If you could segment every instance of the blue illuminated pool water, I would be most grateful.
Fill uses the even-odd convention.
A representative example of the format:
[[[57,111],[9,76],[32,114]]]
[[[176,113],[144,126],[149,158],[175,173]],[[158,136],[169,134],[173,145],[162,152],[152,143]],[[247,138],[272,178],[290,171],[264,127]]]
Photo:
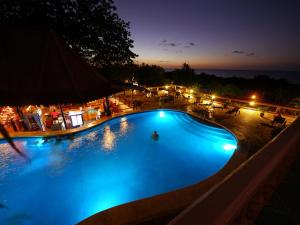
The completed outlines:
[[[58,141],[52,139],[46,143],[40,138],[31,138],[17,139],[15,143],[32,159],[30,164],[14,153],[4,141],[0,141],[0,201],[6,208],[0,207],[0,224],[11,225],[69,225],[74,224],[100,211],[125,203],[163,193],[194,184],[218,172],[228,161],[231,157],[237,144],[235,137],[226,130],[202,124],[194,120],[185,113],[174,111],[165,110],[161,111],[153,111],[125,116],[108,121],[94,128],[76,135],[74,140],[66,140]],[[151,140],[151,134],[155,129],[159,134],[159,141]]]

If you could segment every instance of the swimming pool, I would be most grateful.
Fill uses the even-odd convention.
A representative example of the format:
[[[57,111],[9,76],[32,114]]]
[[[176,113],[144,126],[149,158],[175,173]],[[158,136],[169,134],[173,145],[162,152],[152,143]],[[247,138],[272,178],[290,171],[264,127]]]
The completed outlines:
[[[0,224],[13,225],[69,225],[74,224],[100,211],[125,203],[182,188],[199,182],[214,174],[224,167],[235,151],[237,144],[236,138],[227,130],[199,123],[185,113],[171,110],[157,110],[134,114],[113,119],[89,130],[76,134],[73,140],[66,139],[58,141],[53,138],[46,142],[41,138],[31,138],[15,139],[16,144],[30,157],[31,163],[27,162],[13,152],[5,141],[0,141],[0,202],[3,206],[0,210]],[[158,133],[160,138],[156,141],[150,137],[155,129]]]

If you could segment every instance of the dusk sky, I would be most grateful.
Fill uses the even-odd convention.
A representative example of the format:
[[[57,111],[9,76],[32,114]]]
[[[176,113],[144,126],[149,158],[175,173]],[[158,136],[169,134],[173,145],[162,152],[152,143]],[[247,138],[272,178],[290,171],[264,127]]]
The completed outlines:
[[[130,22],[131,31],[134,42],[134,52],[138,54],[137,63],[143,63],[157,64],[167,68],[179,67],[185,62],[189,63],[193,68],[221,69],[300,70],[300,1],[295,0],[277,1],[253,0],[249,1],[217,0],[145,0],[114,0],[120,18]]]

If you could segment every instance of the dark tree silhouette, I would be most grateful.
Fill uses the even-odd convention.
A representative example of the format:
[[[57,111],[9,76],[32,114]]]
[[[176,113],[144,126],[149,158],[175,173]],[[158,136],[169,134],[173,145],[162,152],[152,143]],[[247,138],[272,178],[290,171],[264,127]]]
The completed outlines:
[[[195,75],[195,73],[193,69],[188,65],[190,64],[184,63],[181,69],[182,72],[187,74],[194,75]]]
[[[231,84],[226,84],[228,85],[223,86],[221,90],[221,95],[225,96],[234,97],[243,97],[243,93],[241,89],[236,86]]]
[[[196,75],[193,69],[186,63],[184,63],[180,69],[177,69],[168,73],[167,74],[166,76],[169,80],[173,80],[175,83],[187,85],[193,85],[196,80],[197,80]]]
[[[120,80],[131,79],[133,75],[139,84],[150,86],[162,85],[171,83],[179,85],[184,85],[192,87],[196,90],[200,90],[203,92],[239,98],[248,98],[255,92],[258,96],[260,101],[265,101],[282,104],[286,104],[291,101],[292,105],[296,106],[298,102],[294,99],[300,96],[300,85],[290,83],[285,79],[275,79],[265,75],[260,75],[253,77],[255,78],[248,79],[240,77],[219,77],[205,73],[197,74],[194,71],[186,62],[180,69],[176,69],[172,71],[164,71],[164,69],[158,66],[154,65],[141,64],[141,65],[132,64],[126,65],[115,65],[114,67],[102,68],[102,74],[106,74],[108,78],[115,80]]]
[[[163,68],[159,66],[154,65],[142,64],[141,65],[137,67],[136,71],[134,72],[134,76],[140,84],[156,85],[160,85],[163,84],[164,76],[164,72],[165,72]]]
[[[129,64],[116,64],[108,66],[105,66],[101,68],[99,68],[99,72],[109,79],[115,81],[119,81],[123,82],[125,80],[131,80],[134,75],[138,67],[138,65],[131,63]]]
[[[63,37],[67,44],[89,60],[93,64],[99,66],[108,65],[116,63],[131,63],[133,58],[137,56],[130,50],[133,46],[133,41],[130,37],[129,27],[129,23],[124,21],[117,15],[115,6],[112,0],[82,0],[78,1],[70,0],[49,0],[45,1],[37,0],[2,0],[0,10],[0,21],[1,25],[15,25],[43,26],[48,27],[54,30]]]
[[[27,159],[28,159],[27,156],[28,155],[26,155],[21,151],[20,150],[15,144],[7,131],[1,123],[0,124],[0,134],[7,140],[9,144],[15,151],[16,152],[21,156]],[[1,203],[0,206],[1,208]]]

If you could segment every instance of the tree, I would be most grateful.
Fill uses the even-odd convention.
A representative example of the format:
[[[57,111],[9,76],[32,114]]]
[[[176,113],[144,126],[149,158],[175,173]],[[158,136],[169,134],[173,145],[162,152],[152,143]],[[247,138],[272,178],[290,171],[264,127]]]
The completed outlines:
[[[288,105],[293,107],[297,107],[300,108],[300,98],[295,98],[291,100]]]
[[[98,69],[100,73],[101,74],[102,74],[106,77],[111,80],[118,81],[123,81],[132,79],[133,76],[138,67],[138,65],[132,63],[130,64],[116,64],[108,66],[103,66],[103,67]]]
[[[184,63],[182,67],[182,68],[172,71],[167,74],[167,78],[174,81],[176,84],[191,85],[195,82],[196,76],[196,75],[193,69],[186,63]]]
[[[274,93],[274,102],[284,104],[282,103],[287,103],[290,99],[288,90],[282,88],[278,88],[276,89],[275,89],[273,93]]]
[[[236,97],[241,97],[242,95],[242,93],[241,89],[236,86],[231,84],[228,84],[224,86],[221,90],[221,94],[225,96]]]
[[[222,92],[222,86],[221,82],[216,79],[214,79],[210,81],[206,84],[206,89],[215,94],[221,94]]]
[[[117,15],[115,6],[112,0],[49,0],[45,1],[35,0],[2,0],[0,11],[0,23],[6,25],[15,25],[43,26],[55,30],[67,43],[71,47],[86,58],[93,64],[98,66],[109,65],[117,63],[131,63],[133,58],[137,56],[130,50],[133,46],[133,41],[130,37],[129,27],[129,23],[124,21]]]
[[[192,89],[196,92],[199,92],[203,91],[203,88],[200,82],[196,82],[192,85]]]
[[[137,79],[138,83],[152,86],[156,85],[160,85],[163,84],[164,78],[164,74],[165,72],[163,68],[159,66],[155,65],[141,64],[137,69],[134,74],[135,79]]]

